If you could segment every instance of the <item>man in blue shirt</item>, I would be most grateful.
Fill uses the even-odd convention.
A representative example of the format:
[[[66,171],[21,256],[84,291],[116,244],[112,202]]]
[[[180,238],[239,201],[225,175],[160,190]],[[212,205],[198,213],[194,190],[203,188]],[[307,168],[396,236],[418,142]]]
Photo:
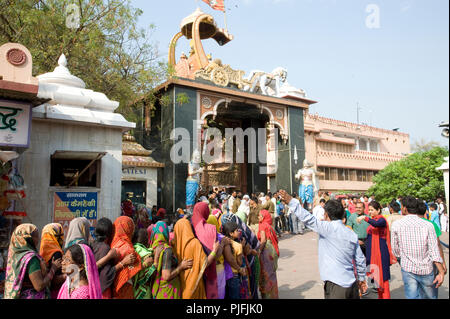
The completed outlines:
[[[365,292],[368,288],[365,282],[366,266],[366,260],[360,248],[358,241],[358,236],[343,223],[345,215],[345,211],[341,203],[336,200],[329,200],[325,206],[325,210],[324,221],[320,221],[302,207],[299,201],[283,190],[279,192],[286,204],[295,215],[309,228],[319,234],[318,248],[320,277],[324,282],[324,288],[325,299],[360,299],[359,291]]]

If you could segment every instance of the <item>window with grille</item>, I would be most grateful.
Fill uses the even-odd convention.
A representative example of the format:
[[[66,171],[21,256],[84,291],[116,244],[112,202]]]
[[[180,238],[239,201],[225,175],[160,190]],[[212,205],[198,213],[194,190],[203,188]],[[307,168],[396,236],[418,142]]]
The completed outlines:
[[[336,144],[336,150],[337,152],[346,153],[353,153],[353,147],[352,145],[344,144]]]
[[[319,148],[323,151],[334,151],[333,144],[334,143],[321,141],[319,143]]]

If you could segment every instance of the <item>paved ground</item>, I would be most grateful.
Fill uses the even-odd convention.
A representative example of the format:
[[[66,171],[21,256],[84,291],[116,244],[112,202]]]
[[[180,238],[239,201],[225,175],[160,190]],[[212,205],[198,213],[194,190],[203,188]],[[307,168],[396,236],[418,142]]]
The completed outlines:
[[[294,236],[286,234],[281,237],[279,245],[280,251],[280,256],[277,275],[279,288],[279,297],[282,299],[323,299],[323,283],[320,279],[318,267],[318,235],[310,231],[302,235],[298,235]],[[390,283],[392,299],[404,299],[403,282],[402,282],[400,266],[396,264],[391,267],[391,279]],[[449,273],[445,278],[444,283],[439,290],[439,299],[449,299]],[[449,233],[444,233],[441,237],[441,241],[448,245],[449,241]],[[448,266],[449,264],[449,249],[444,247],[444,255]],[[371,293],[365,298],[372,299],[377,299],[377,293]]]

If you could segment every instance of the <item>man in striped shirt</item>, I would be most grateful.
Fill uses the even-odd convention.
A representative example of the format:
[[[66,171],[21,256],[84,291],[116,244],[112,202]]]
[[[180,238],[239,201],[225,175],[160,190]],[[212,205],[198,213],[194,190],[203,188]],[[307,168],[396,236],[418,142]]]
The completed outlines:
[[[402,199],[402,213],[404,217],[392,224],[391,239],[392,252],[399,259],[402,270],[402,275],[404,283],[405,295],[406,299],[432,299],[437,298],[433,292],[433,287],[437,288],[442,285],[445,275],[443,267],[443,261],[441,257],[437,243],[436,233],[432,224],[421,219],[418,214],[420,214],[419,203],[415,198],[409,196]],[[433,270],[433,263],[438,269],[437,275]]]

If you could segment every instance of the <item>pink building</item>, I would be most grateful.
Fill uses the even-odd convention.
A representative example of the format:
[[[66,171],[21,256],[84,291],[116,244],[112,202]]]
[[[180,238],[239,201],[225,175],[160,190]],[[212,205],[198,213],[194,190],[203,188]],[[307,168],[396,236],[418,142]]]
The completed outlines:
[[[390,163],[401,159],[410,153],[410,143],[409,134],[365,125],[341,121],[310,114],[305,114],[305,140],[306,158],[312,163],[320,174],[320,191],[363,193],[371,187],[373,176]]]

